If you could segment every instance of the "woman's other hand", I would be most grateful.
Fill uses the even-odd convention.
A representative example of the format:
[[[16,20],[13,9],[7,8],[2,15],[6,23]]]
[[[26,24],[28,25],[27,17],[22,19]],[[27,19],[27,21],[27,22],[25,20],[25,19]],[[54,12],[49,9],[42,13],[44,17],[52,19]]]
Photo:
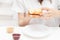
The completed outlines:
[[[55,9],[46,8],[42,8],[42,10],[46,10],[47,12],[46,11],[44,15],[44,12],[42,17],[40,18],[44,19],[48,20],[47,19],[57,18],[55,17],[60,17],[60,13],[59,10]]]

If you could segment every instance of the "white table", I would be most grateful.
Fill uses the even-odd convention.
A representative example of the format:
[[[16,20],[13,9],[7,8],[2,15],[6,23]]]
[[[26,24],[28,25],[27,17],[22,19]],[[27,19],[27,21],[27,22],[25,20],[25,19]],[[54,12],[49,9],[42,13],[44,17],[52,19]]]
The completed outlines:
[[[21,35],[21,36],[20,40],[60,40],[60,28],[55,27],[51,27],[54,29],[58,29],[56,31],[47,37],[38,39],[33,39],[23,35],[22,32],[24,28],[25,27],[21,27],[17,26],[18,27],[14,26],[13,25],[14,29],[14,32],[10,34],[8,33],[7,32],[7,27],[9,26],[3,26],[5,27],[0,27],[0,40],[13,40],[12,35],[14,33],[20,33]],[[51,31],[52,31],[52,30],[51,29]]]

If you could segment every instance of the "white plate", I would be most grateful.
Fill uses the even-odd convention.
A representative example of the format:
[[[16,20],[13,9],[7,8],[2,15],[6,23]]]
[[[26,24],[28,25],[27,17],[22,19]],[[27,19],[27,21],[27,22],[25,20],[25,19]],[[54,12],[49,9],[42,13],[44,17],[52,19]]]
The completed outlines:
[[[43,38],[41,37],[46,37],[51,34],[55,31],[57,30],[52,28],[51,28],[44,25],[36,24],[34,25],[30,25],[26,26],[26,27],[23,31],[23,35],[33,38],[41,38],[39,37]]]

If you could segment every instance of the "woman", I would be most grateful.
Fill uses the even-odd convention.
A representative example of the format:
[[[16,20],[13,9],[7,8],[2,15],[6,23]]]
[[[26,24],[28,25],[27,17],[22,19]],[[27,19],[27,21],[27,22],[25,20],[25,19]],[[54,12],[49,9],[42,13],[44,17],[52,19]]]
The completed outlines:
[[[59,26],[59,23],[55,20],[55,18],[58,18],[60,16],[60,11],[56,9],[57,7],[55,3],[55,0],[53,1],[52,0],[17,0],[18,3],[20,8],[20,13],[18,14],[18,18],[19,18],[19,24],[20,26],[24,26],[30,23],[32,24],[33,23],[34,24],[34,23],[39,23],[42,24],[43,21],[41,19],[41,18],[46,21],[43,24],[47,25],[47,26],[54,26],[55,27],[55,26]],[[28,16],[27,12],[28,12],[28,10],[31,10],[31,9],[33,10],[34,9],[40,8],[45,10],[48,10],[48,12],[43,16],[37,19],[33,19],[32,18]],[[20,14],[20,13],[22,13]],[[58,17],[57,16],[58,15]],[[54,18],[54,17],[56,17]],[[46,20],[46,19],[48,19]],[[52,19],[52,20],[51,20]],[[55,23],[56,22],[56,23]]]

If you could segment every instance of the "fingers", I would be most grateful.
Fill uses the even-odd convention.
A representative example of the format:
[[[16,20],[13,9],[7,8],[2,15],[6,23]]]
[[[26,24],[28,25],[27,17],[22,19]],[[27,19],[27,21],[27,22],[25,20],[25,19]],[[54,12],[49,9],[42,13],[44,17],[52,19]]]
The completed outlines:
[[[51,9],[47,8],[40,8],[43,10],[47,10],[47,11]]]
[[[26,13],[24,13],[24,17],[26,17]]]
[[[59,13],[58,10],[54,10],[54,9],[50,11],[48,11],[49,16],[50,14],[51,16],[52,17],[59,17]]]
[[[18,13],[18,17],[23,18],[28,17],[28,14],[24,13]]]
[[[24,17],[23,13],[18,13],[18,17],[19,19],[23,19]]]
[[[42,10],[53,11],[57,10],[58,9],[48,8],[41,8]]]
[[[54,18],[54,14],[49,11],[48,13],[44,14],[41,18],[45,20],[48,20]]]
[[[28,18],[31,17],[27,14],[29,13],[24,13],[24,18]]]

